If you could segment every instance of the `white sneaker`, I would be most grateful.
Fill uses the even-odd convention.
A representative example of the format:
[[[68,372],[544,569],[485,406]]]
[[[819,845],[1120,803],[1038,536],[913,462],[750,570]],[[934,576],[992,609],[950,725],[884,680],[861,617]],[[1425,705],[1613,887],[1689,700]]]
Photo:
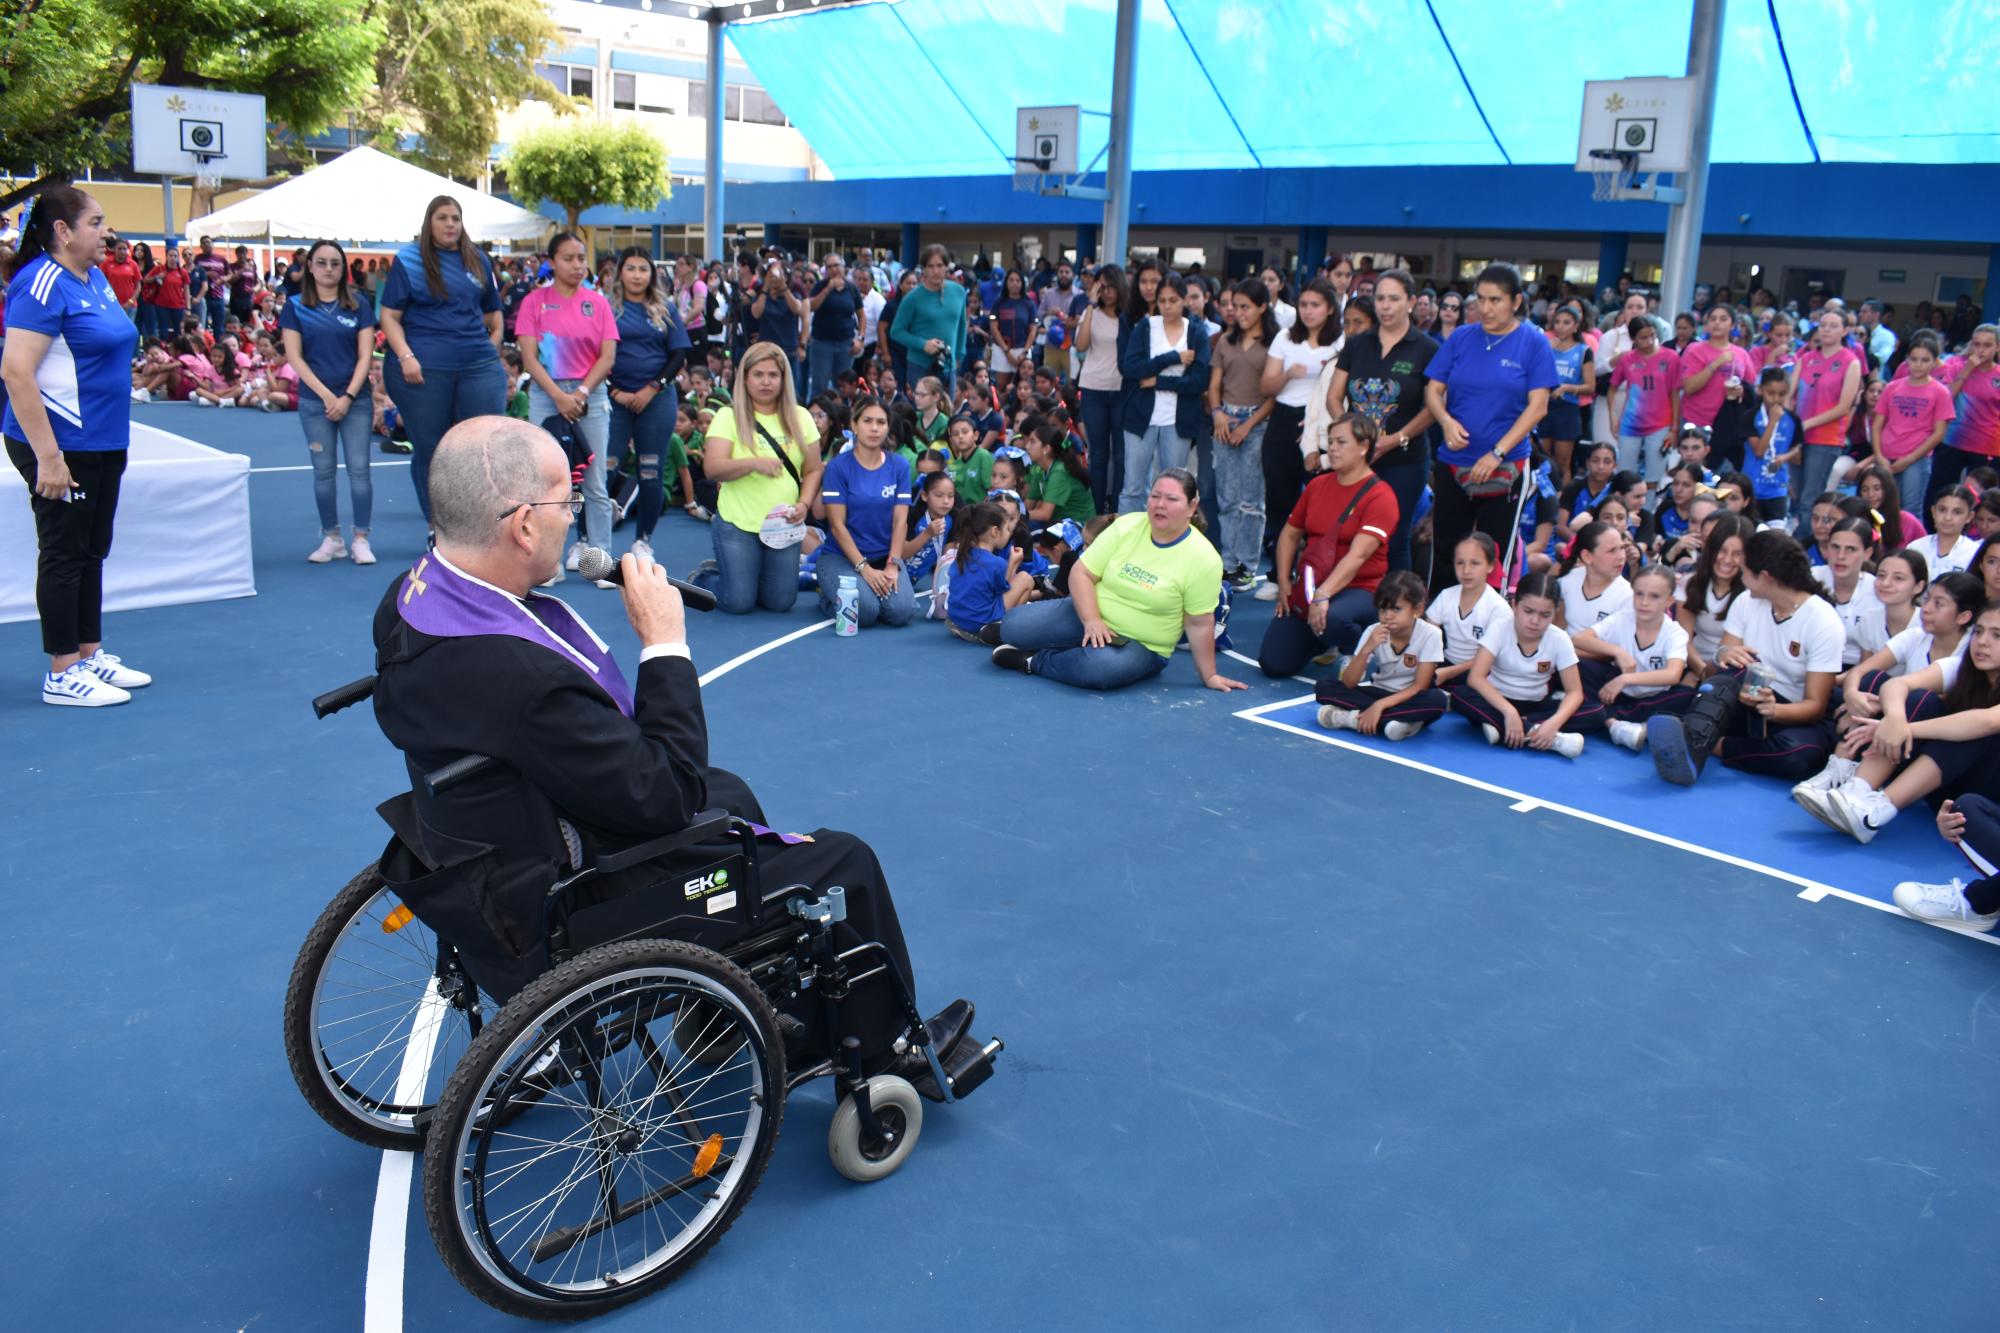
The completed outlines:
[[[1645,727],[1641,723],[1629,721],[1614,720],[1607,723],[1607,733],[1613,743],[1636,752],[1645,750],[1647,746],[1647,737]]]
[[[649,562],[658,563],[653,548],[650,542],[642,538],[634,539],[630,549],[630,553]]]
[[[143,388],[134,388],[131,392],[131,401],[136,404],[148,404],[153,400],[149,391]]]
[[[356,534],[349,547],[349,556],[356,565],[374,565],[377,559],[373,552],[366,534]]]
[[[1355,729],[1359,714],[1353,710],[1339,709],[1332,705],[1323,705],[1317,710],[1316,719],[1320,727],[1329,730],[1350,730]]]
[[[260,410],[269,413],[275,413],[282,410],[281,406],[275,399],[266,398],[257,403]]]
[[[1974,912],[1965,896],[1963,882],[1956,878],[1947,883],[1939,884],[1905,882],[1897,884],[1892,891],[1893,900],[1900,909],[1915,919],[1938,925],[1961,928],[1982,933],[1990,932],[2000,920],[2000,913],[1980,914]]]
[[[105,653],[101,648],[89,657],[81,660],[78,664],[109,684],[125,691],[150,685],[153,679],[149,674],[125,665],[118,656]]]
[[[1865,845],[1899,812],[1885,794],[1861,783],[1858,779],[1828,794],[1827,803],[1840,829]]]
[[[707,523],[712,520],[713,514],[704,506],[697,502],[692,504],[684,506],[684,512],[697,522]]]
[[[1585,737],[1579,733],[1559,732],[1551,746],[1552,751],[1568,759],[1576,759],[1584,751]]]
[[[1415,736],[1424,730],[1425,724],[1400,721],[1391,721],[1384,724],[1381,733],[1389,741],[1403,741]]]
[[[1267,602],[1278,600],[1278,589],[1275,582],[1265,582],[1260,584],[1252,595],[1255,600]]]
[[[191,396],[191,400],[196,407],[209,408],[218,406],[214,401],[198,396]]]
[[[1850,831],[1835,813],[1831,804],[1831,797],[1836,788],[1816,788],[1804,782],[1793,788],[1791,794],[1794,800],[1812,816],[1836,831],[1846,833]]]
[[[310,563],[322,564],[346,557],[348,553],[346,546],[338,535],[323,535],[319,544],[307,558]]]
[[[215,405],[222,409],[231,409],[238,406],[236,400],[230,399],[222,399]]]
[[[1501,731],[1490,724],[1481,723],[1481,730],[1488,744],[1496,746],[1502,743],[1503,736]]]
[[[1859,761],[1833,756],[1819,774],[1793,787],[1794,797],[1801,790],[1830,791],[1843,785],[1858,772]]]
[[[110,683],[78,662],[59,674],[45,674],[42,689],[42,699],[45,704],[75,707],[101,707],[127,703],[131,697],[129,692]]]
[[[565,560],[564,569],[571,572],[578,571],[580,564],[581,551],[583,547],[583,543],[577,543],[570,547]]]

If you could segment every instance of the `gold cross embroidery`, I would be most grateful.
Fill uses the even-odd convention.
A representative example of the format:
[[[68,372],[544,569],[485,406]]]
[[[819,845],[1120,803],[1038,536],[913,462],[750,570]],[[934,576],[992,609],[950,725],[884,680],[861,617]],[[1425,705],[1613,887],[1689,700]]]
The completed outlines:
[[[403,598],[404,605],[408,605],[414,595],[420,595],[427,591],[427,585],[421,577],[428,566],[428,556],[420,560],[419,564],[408,577]]]

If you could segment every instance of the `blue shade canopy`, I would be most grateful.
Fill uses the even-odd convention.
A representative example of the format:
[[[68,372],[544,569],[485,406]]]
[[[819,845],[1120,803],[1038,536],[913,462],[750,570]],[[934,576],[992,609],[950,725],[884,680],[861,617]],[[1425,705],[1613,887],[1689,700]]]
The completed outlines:
[[[1583,84],[1590,79],[1684,74],[1691,4],[1614,5],[1588,0],[1143,0],[1137,62],[1134,167],[1139,170],[1555,164],[1575,161]],[[1110,103],[1115,0],[891,0],[731,25],[730,41],[834,175],[850,179],[1009,174],[1017,106],[1073,104],[1103,112]],[[1711,157],[1716,162],[2000,163],[2000,30],[1990,0],[1930,0],[1912,7],[1890,0],[1727,0]],[[1106,120],[1085,115],[1079,164],[1090,164],[1105,144]]]

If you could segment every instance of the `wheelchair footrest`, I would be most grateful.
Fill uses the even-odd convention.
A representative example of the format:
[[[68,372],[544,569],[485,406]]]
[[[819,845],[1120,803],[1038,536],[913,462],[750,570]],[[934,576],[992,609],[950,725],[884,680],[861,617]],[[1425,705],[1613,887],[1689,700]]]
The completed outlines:
[[[968,1034],[954,1045],[940,1060],[954,1100],[963,1099],[987,1080],[993,1071],[995,1057],[1004,1049],[1004,1043],[998,1038],[982,1043]]]

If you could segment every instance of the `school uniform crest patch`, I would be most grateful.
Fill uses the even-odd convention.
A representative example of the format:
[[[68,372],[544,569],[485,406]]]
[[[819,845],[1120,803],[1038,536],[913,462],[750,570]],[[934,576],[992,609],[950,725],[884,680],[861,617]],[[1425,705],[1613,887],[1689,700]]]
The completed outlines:
[[[1788,644],[1788,649],[1790,656],[1797,658],[1802,655],[1802,644],[1798,641],[1790,641]]]
[[[1537,670],[1538,674],[1549,674],[1552,669],[1552,662],[1545,660],[1537,663]]]

